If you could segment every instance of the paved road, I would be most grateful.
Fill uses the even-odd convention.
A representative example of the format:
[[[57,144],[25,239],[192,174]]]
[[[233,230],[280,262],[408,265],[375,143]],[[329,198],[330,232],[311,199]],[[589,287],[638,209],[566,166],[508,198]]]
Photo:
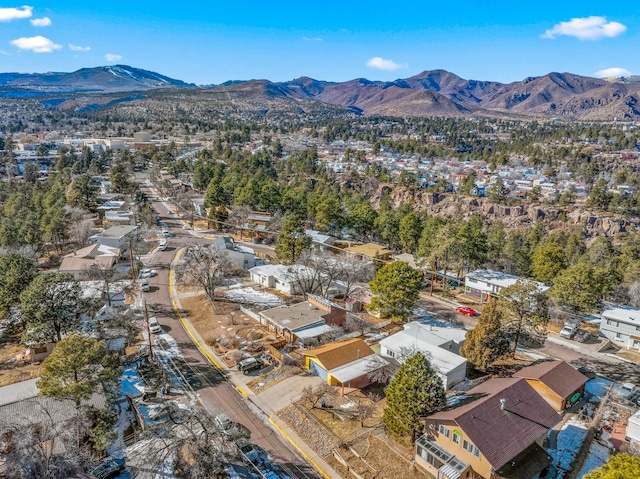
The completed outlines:
[[[256,413],[240,395],[231,383],[225,380],[222,374],[207,361],[197,349],[183,328],[172,306],[168,287],[169,267],[177,249],[187,244],[206,242],[191,235],[181,227],[181,222],[174,220],[168,215],[166,205],[157,201],[153,206],[175,236],[168,239],[168,248],[164,251],[157,251],[150,256],[150,264],[159,274],[149,280],[150,292],[143,294],[148,303],[149,314],[157,317],[164,330],[176,340],[190,370],[190,376],[197,378],[193,383],[202,405],[209,414],[214,415],[224,411],[234,420],[246,426],[252,432],[251,441],[265,449],[285,472],[293,478],[319,478],[317,472],[295,452],[291,450],[289,445]]]

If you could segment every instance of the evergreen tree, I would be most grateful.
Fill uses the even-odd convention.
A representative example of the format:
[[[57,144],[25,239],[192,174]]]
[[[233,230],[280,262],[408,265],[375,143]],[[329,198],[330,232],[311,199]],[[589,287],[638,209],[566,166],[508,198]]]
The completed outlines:
[[[290,264],[295,263],[296,259],[300,256],[301,252],[311,245],[311,238],[305,234],[300,218],[297,215],[293,214],[286,218],[278,235],[275,250],[278,260],[285,264]]]
[[[41,377],[38,383],[39,392],[44,396],[60,399],[72,400],[79,407],[82,399],[89,399],[93,393],[98,391],[101,382],[112,379],[116,370],[107,363],[111,356],[106,354],[104,342],[91,338],[75,334],[59,341],[52,353],[43,361]]]
[[[18,302],[22,292],[30,283],[36,275],[36,266],[35,262],[16,253],[5,254],[0,256],[0,318],[8,312],[9,307]]]
[[[446,398],[442,380],[426,358],[421,352],[410,357],[400,367],[386,390],[386,406],[383,413],[382,421],[389,431],[399,436],[408,436],[420,430],[420,418],[443,408],[446,404]]]
[[[491,301],[487,305],[478,319],[476,327],[466,333],[465,341],[459,353],[465,357],[472,366],[478,370],[485,371],[489,365],[497,359],[506,354],[509,350],[509,341],[507,333],[503,330],[503,323],[505,322],[504,311],[498,307],[497,301]]]
[[[405,263],[400,261],[395,261],[384,265],[378,270],[370,283],[371,291],[375,294],[370,307],[374,310],[388,314],[396,321],[403,321],[407,319],[416,300],[418,299],[423,277],[421,272],[413,269]]]

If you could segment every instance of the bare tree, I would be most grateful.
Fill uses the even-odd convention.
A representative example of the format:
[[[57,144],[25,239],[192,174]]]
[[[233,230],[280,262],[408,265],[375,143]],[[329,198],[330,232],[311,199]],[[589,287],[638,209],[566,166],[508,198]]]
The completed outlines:
[[[64,479],[87,468],[92,460],[90,446],[84,439],[88,436],[90,425],[85,415],[71,407],[63,410],[57,401],[33,399],[29,400],[33,405],[28,416],[12,417],[10,423],[0,424],[0,455],[5,459],[5,469],[2,477],[9,479],[22,479],[27,477],[34,479]],[[65,414],[72,410],[70,417]]]
[[[374,405],[368,402],[362,398],[358,398],[356,404],[356,414],[360,423],[361,427],[364,427],[364,422],[373,415],[374,409]]]
[[[71,226],[69,233],[70,240],[79,247],[83,247],[83,246],[88,244],[90,238],[94,230],[94,224],[92,220],[88,219],[81,219],[80,221],[74,222]]]
[[[208,246],[195,245],[188,248],[182,257],[182,261],[177,269],[178,277],[188,284],[200,286],[204,291],[205,295],[213,308],[215,309],[215,291],[222,285],[231,266],[230,260],[224,251],[220,251]]]
[[[318,407],[319,403],[321,408],[325,406],[325,400],[334,398],[337,394],[334,388],[325,383],[324,383],[315,388],[308,386],[303,389],[301,398],[309,401],[312,409]]]
[[[373,356],[367,366],[368,371],[367,376],[373,383],[388,384],[393,376],[399,368],[400,364],[399,362],[392,358],[386,358],[384,359],[378,356]]]

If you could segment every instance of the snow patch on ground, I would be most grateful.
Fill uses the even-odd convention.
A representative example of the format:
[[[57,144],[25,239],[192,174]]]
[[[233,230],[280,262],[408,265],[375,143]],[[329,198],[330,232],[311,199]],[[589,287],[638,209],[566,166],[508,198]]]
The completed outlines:
[[[117,422],[117,436],[113,443],[107,448],[107,451],[110,456],[121,458],[124,456],[124,451],[126,447],[124,440],[124,434],[130,425],[134,423],[134,418],[127,401],[123,401],[118,404],[120,410]]]
[[[586,474],[595,469],[600,467],[606,463],[611,453],[608,447],[597,441],[593,441],[589,449],[588,456],[587,456],[583,465],[577,476],[577,479],[582,479]]]
[[[121,379],[121,384],[120,391],[123,396],[127,395],[127,394],[134,398],[141,396],[144,391],[145,385],[137,372],[136,363],[134,363],[124,367],[123,373]]]
[[[166,333],[162,333],[160,334],[156,334],[154,343],[159,346],[157,346],[154,351],[157,355],[172,358],[182,358],[183,356],[180,350],[176,341],[170,334]]]
[[[284,304],[284,301],[277,295],[270,293],[256,290],[250,287],[246,287],[244,288],[239,288],[230,290],[225,292],[225,296],[230,301],[258,306],[269,307],[275,307]]]
[[[610,380],[601,377],[597,377],[590,380],[586,383],[585,389],[586,393],[590,395],[592,402],[599,402],[604,396],[612,383]]]
[[[556,449],[551,449],[548,451],[559,470],[558,473],[558,479],[564,478],[566,472],[570,470],[573,462],[578,454],[587,434],[587,425],[573,416],[563,425],[561,430],[558,432]]]

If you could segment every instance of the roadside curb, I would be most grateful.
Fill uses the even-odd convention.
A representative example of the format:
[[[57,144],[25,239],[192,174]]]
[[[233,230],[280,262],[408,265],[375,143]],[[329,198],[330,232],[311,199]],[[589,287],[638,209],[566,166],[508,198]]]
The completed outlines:
[[[297,444],[273,419],[272,417],[267,418],[269,421],[279,433],[291,443],[316,469],[321,475],[327,479],[331,479],[331,476],[327,475]]]

